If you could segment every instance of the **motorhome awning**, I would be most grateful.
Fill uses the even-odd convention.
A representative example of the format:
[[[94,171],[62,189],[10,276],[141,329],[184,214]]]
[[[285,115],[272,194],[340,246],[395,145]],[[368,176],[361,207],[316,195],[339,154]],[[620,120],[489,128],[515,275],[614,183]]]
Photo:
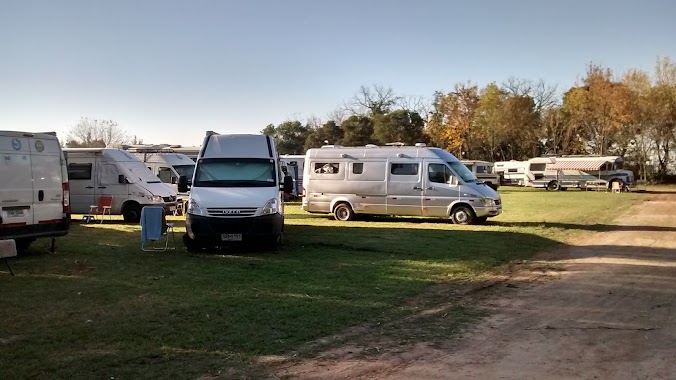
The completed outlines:
[[[583,171],[588,170],[598,170],[608,161],[603,159],[598,159],[594,160],[580,160],[562,161],[558,161],[555,163],[547,165],[547,168],[553,170],[579,170]]]

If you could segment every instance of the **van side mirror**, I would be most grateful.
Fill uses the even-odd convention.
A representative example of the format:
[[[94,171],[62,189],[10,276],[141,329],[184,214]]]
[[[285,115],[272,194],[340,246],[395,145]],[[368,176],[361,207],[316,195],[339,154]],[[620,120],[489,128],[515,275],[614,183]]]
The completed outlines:
[[[182,193],[185,193],[189,191],[187,179],[187,177],[183,175],[180,175],[178,179],[178,191]]]
[[[290,194],[293,192],[293,188],[294,186],[292,177],[287,175],[287,176],[284,177],[283,187],[283,191]]]
[[[124,175],[118,175],[118,183],[121,184],[125,184],[126,180],[125,182],[126,179]]]

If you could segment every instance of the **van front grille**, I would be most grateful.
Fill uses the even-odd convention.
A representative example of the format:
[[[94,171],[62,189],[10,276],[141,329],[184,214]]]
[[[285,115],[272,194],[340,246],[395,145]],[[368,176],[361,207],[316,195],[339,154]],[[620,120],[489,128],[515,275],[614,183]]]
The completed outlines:
[[[501,199],[497,199],[496,201],[495,199],[495,204],[499,206],[500,204],[501,206]]]
[[[163,201],[166,202],[172,202],[176,201],[177,196],[170,196],[168,197],[163,197]]]
[[[207,208],[207,211],[210,216],[223,217],[243,217],[252,216],[256,214],[257,208]]]

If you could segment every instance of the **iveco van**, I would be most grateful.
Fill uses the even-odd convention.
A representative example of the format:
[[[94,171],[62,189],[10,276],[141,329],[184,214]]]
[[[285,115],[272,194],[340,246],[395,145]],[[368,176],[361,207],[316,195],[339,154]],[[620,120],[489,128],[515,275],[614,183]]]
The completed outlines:
[[[186,234],[184,238],[184,244],[189,251],[235,243],[261,243],[272,249],[277,249],[283,241],[284,221],[283,192],[292,192],[292,177],[284,176],[274,142],[271,137],[262,135],[222,135],[208,131],[199,154],[190,190],[186,219]],[[183,192],[188,190],[186,178],[182,176],[179,181],[179,191]]]

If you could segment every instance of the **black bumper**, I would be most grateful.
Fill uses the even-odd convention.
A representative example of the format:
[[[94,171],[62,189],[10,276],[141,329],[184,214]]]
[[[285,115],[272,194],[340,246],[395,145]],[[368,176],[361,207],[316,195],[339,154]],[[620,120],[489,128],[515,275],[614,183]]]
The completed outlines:
[[[37,238],[48,237],[55,237],[67,235],[69,228],[69,224],[70,218],[69,218],[57,223],[49,223],[18,226],[12,226],[6,227],[0,226],[0,239],[28,239],[33,240]]]
[[[229,244],[229,242],[223,242],[221,238],[221,234],[242,234],[242,243],[255,243],[275,238],[283,231],[284,219],[283,215],[279,214],[268,215],[256,217],[226,218],[198,216],[187,214],[186,219],[186,228],[188,232],[188,236],[193,240],[200,243],[214,245],[220,245]]]

